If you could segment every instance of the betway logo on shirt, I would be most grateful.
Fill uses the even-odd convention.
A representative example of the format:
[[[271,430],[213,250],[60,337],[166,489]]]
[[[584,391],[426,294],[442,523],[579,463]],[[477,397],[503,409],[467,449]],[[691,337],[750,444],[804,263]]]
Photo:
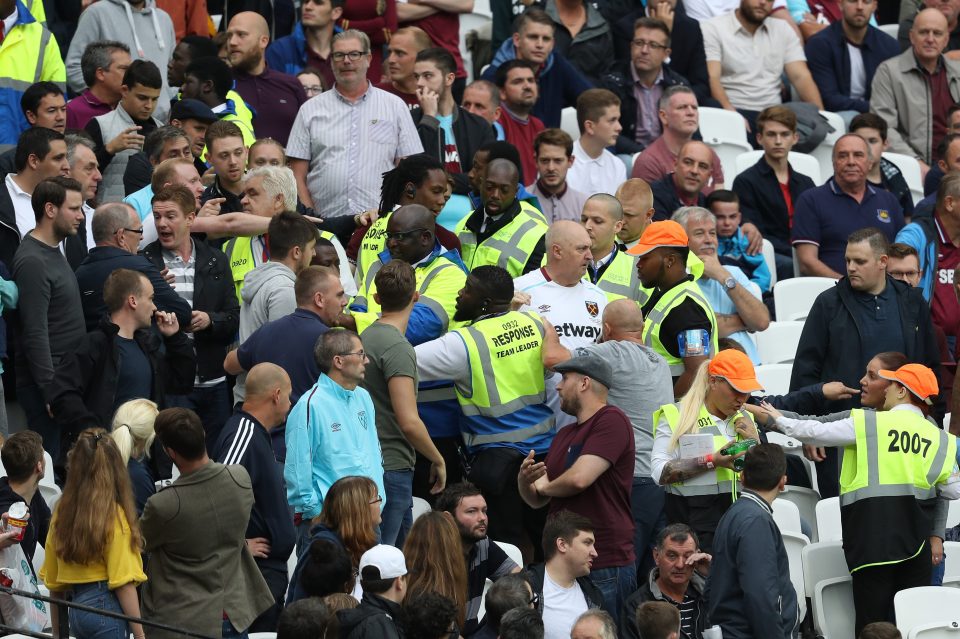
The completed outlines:
[[[598,326],[577,324],[570,322],[563,322],[565,323],[555,324],[554,326],[559,337],[571,337],[584,338],[594,340],[601,335],[602,329]]]

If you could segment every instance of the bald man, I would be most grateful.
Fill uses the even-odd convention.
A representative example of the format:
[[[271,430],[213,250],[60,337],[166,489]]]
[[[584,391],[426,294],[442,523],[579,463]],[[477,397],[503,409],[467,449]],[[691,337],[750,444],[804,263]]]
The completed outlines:
[[[228,465],[240,464],[249,472],[254,496],[254,502],[246,532],[246,543],[275,599],[275,605],[259,616],[247,632],[275,632],[287,585],[287,560],[294,549],[295,535],[292,518],[288,510],[281,465],[276,462],[269,432],[284,422],[290,407],[291,380],[281,367],[271,363],[259,363],[250,370],[246,378],[246,398],[241,408],[225,424],[217,441],[210,452],[215,461]]]
[[[516,303],[523,303],[520,310],[532,310],[549,320],[556,330],[561,344],[569,350],[593,343],[601,333],[601,315],[607,303],[607,298],[603,290],[584,277],[592,261],[591,240],[585,227],[573,221],[563,220],[552,223],[545,236],[546,265],[514,280]],[[556,387],[561,375],[555,374],[547,382],[547,404],[554,411],[558,428],[575,422],[576,418],[563,412],[560,408]]]
[[[960,101],[960,61],[942,56],[950,36],[947,19],[940,10],[931,8],[918,12],[910,32],[911,47],[898,56],[887,60],[878,66],[871,87],[870,109],[887,121],[890,151],[908,155],[920,161],[923,175],[929,170],[929,165],[936,160],[935,151],[946,132],[947,111],[955,102]]]
[[[257,138],[271,137],[286,146],[291,128],[301,105],[306,101],[307,97],[301,83],[295,77],[266,67],[264,53],[270,40],[267,22],[260,14],[248,11],[239,13],[231,19],[227,30],[229,59],[235,79],[235,90],[258,115],[254,120],[254,131]]]
[[[590,238],[593,261],[587,270],[586,277],[606,294],[608,301],[621,298],[627,298],[642,304],[650,296],[641,286],[636,266],[636,257],[629,254],[615,241],[624,224],[624,211],[618,199],[608,194],[600,193],[592,196],[585,202],[581,216],[581,221]]]
[[[482,265],[495,265],[504,268],[513,278],[535,270],[542,264],[544,253],[544,235],[548,227],[540,212],[521,206],[517,196],[519,185],[519,168],[512,162],[503,158],[493,160],[486,165],[480,191],[482,205],[460,221],[454,230],[461,242],[461,250],[465,265],[471,270]]]
[[[643,231],[651,222],[655,213],[653,205],[653,195],[650,185],[641,178],[631,178],[622,184],[617,190],[615,194],[616,199],[620,202],[623,213],[623,224],[617,235],[619,242],[627,249],[631,248],[638,243]]]
[[[633,427],[635,446],[635,463],[631,499],[632,512],[635,525],[634,542],[639,575],[647,575],[646,564],[651,564],[651,554],[648,549],[652,543],[664,501],[663,489],[650,478],[650,459],[653,442],[652,414],[663,405],[673,403],[673,389],[668,365],[662,356],[643,344],[641,336],[643,328],[643,316],[636,304],[625,298],[609,302],[602,315],[602,343],[588,345],[577,349],[573,354],[595,353],[610,364],[615,382],[609,389],[607,403],[621,409],[628,417]]]
[[[714,158],[713,152],[704,142],[692,141],[683,145],[678,153],[674,171],[651,185],[654,201],[654,221],[668,220],[675,210],[684,206],[705,206],[705,197],[703,190],[712,174]]]

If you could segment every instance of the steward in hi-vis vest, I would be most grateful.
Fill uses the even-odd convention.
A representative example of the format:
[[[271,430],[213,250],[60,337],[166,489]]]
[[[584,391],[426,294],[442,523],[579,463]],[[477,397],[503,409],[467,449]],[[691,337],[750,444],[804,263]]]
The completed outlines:
[[[814,420],[788,419],[764,403],[763,410],[776,421],[770,427],[811,445],[843,447],[839,497],[844,551],[852,578],[857,634],[867,624],[888,619],[895,593],[906,588],[930,585],[932,566],[943,561],[943,540],[947,511],[946,499],[960,498],[960,482],[957,477],[956,438],[927,419],[928,409],[939,389],[935,373],[923,365],[910,363],[894,371],[880,369],[879,376],[892,382],[886,387],[883,411],[855,409],[845,418],[825,423]]]

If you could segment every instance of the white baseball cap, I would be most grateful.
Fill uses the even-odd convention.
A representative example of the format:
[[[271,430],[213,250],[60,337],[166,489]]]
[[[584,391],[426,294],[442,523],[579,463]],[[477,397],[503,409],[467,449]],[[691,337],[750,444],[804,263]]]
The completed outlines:
[[[369,549],[362,555],[359,565],[359,570],[362,580],[365,567],[369,566],[377,569],[380,576],[369,579],[387,579],[399,577],[407,574],[404,555],[399,549],[389,545],[380,544]]]

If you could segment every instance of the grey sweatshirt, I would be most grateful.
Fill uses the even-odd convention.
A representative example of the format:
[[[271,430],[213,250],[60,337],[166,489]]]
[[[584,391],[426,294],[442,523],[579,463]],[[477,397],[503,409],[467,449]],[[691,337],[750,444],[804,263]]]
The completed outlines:
[[[101,40],[117,40],[129,46],[132,59],[143,59],[151,61],[159,68],[163,86],[154,117],[166,123],[169,110],[170,91],[167,81],[166,70],[176,44],[174,26],[169,14],[156,6],[155,0],[146,0],[142,11],[134,11],[127,0],[99,0],[82,12],[65,61],[69,88],[78,93],[86,88],[80,65],[82,53],[90,43]]]
[[[78,284],[75,275],[58,247],[51,247],[28,234],[23,239],[15,255],[12,274],[20,292],[19,304],[20,346],[17,350],[17,367],[20,384],[27,383],[31,380],[38,385],[45,397],[54,372],[62,356],[80,346],[85,338],[86,332]]]

